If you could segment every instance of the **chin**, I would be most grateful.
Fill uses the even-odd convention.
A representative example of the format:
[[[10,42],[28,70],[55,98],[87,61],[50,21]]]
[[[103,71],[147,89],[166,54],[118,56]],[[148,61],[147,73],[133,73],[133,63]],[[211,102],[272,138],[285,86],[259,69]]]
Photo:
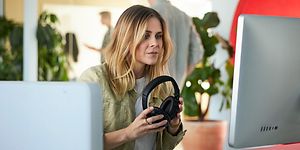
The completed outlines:
[[[154,65],[158,63],[158,59],[149,59],[143,62],[146,64],[149,65]]]
[[[153,63],[147,63],[147,65],[151,65],[149,66],[154,65],[157,64],[155,63],[157,62]]]
[[[149,65],[153,65],[157,64],[157,61],[151,61],[153,62],[148,62],[145,64]]]

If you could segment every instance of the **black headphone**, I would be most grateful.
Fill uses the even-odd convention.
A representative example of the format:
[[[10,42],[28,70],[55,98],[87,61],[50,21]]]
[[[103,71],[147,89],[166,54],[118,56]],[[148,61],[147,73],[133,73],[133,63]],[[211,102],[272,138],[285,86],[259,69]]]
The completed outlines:
[[[168,76],[159,76],[148,83],[148,85],[143,89],[142,96],[142,105],[144,110],[148,108],[148,97],[152,90],[157,86],[162,83],[169,81],[171,81],[174,89],[174,96],[169,96],[164,100],[160,106],[161,107],[154,107],[154,110],[146,116],[149,117],[158,115],[162,114],[165,117],[153,123],[156,123],[166,119],[169,123],[173,118],[175,118],[177,114],[179,111],[179,105],[178,107],[179,101],[179,88],[176,82],[172,77]]]

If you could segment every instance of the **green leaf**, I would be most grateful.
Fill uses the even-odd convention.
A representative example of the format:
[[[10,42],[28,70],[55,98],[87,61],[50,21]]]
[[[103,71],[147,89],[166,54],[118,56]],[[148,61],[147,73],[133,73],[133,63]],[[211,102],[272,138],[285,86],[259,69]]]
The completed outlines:
[[[211,85],[206,91],[209,95],[213,95],[217,94],[219,90],[218,91],[218,87],[216,86]]]
[[[198,116],[199,114],[199,109],[195,96],[194,92],[191,90],[189,90],[189,87],[183,87],[183,91],[182,89],[181,95],[183,98],[184,101],[183,105],[184,103],[184,108],[185,108],[183,112],[185,115],[190,116]]]
[[[36,35],[38,42],[38,80],[42,81],[47,80],[52,81],[54,80],[59,81],[64,80],[64,81],[68,80],[68,69],[69,65],[66,58],[66,55],[63,50],[64,46],[61,33],[56,29],[55,24],[59,21],[55,14],[44,12],[43,11],[39,17],[37,30]],[[0,80],[22,80],[23,64],[23,24],[18,24],[4,17],[0,17]]]
[[[54,23],[58,22],[58,19],[56,15],[52,14],[50,14],[50,19],[51,23]]]
[[[220,21],[216,12],[207,12],[204,16],[202,20],[203,20],[203,25],[206,30],[210,28],[215,27],[219,25]]]
[[[229,79],[225,82],[221,77],[221,73],[220,68],[215,68],[212,58],[215,59],[214,56],[217,50],[216,45],[221,41],[221,47],[227,51],[230,57],[230,59],[233,55],[233,50],[228,41],[216,33],[212,32],[212,28],[219,26],[220,21],[216,12],[207,12],[201,20],[197,17],[193,17],[192,20],[195,26],[195,28],[202,42],[204,50],[204,54],[199,64],[197,64],[192,73],[187,76],[186,81],[189,81],[191,83],[190,87],[183,87],[182,91],[182,95],[184,99],[184,114],[191,116],[197,116],[202,119],[206,113],[202,113],[198,110],[202,104],[197,104],[195,96],[195,92],[203,93],[206,92],[211,96],[219,93],[223,95],[224,99],[221,104],[221,109],[225,105],[228,109],[230,106],[232,88],[233,70],[233,65],[231,65],[228,59],[226,62],[226,72],[228,73]],[[210,82],[210,86],[208,89],[204,90],[200,83],[206,81]]]
[[[12,50],[21,49],[22,49],[23,41],[23,27],[19,26],[15,26],[11,31],[9,34],[9,39],[10,45]]]

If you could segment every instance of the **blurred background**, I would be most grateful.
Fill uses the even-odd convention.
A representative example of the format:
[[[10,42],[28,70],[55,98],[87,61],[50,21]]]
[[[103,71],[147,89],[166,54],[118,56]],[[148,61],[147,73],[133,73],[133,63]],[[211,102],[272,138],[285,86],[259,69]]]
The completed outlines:
[[[98,52],[89,50],[84,44],[88,44],[100,48],[101,46],[101,42],[107,29],[105,26],[100,23],[99,11],[105,11],[103,10],[112,12],[112,25],[114,26],[120,14],[128,7],[135,4],[139,4],[149,6],[147,0],[36,0],[32,1],[20,0],[0,0],[0,15],[4,16],[8,19],[20,24],[24,24],[24,12],[36,9],[38,17],[43,12],[51,13],[57,16],[58,21],[55,25],[55,27],[62,36],[62,43],[66,45],[66,33],[74,33],[79,53],[78,51],[77,61],[69,61],[70,65],[68,69],[68,74],[69,80],[76,80],[85,68],[99,64],[100,56]],[[184,0],[186,1],[178,0],[171,0],[170,2],[177,7],[185,12],[192,17],[202,17],[206,12],[213,11],[221,12],[219,14],[221,22],[217,29],[220,34],[227,38],[229,37],[230,27],[235,8],[237,4],[237,0],[230,1],[208,0]],[[32,4],[25,5],[26,3],[32,3]],[[29,16],[34,17],[35,14]]]

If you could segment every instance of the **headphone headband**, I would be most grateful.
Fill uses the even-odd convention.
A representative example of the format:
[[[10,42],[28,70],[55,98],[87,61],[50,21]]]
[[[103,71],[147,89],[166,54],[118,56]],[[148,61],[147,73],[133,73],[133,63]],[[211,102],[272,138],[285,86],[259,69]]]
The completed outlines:
[[[148,105],[147,100],[149,95],[154,88],[160,84],[168,81],[171,81],[174,89],[174,94],[175,100],[177,100],[178,102],[179,96],[179,92],[180,94],[179,88],[176,82],[172,77],[168,76],[167,76],[163,75],[165,76],[160,76],[156,78],[149,82],[147,86],[144,89],[142,93],[142,101],[143,109],[145,109],[149,106],[146,105]]]

